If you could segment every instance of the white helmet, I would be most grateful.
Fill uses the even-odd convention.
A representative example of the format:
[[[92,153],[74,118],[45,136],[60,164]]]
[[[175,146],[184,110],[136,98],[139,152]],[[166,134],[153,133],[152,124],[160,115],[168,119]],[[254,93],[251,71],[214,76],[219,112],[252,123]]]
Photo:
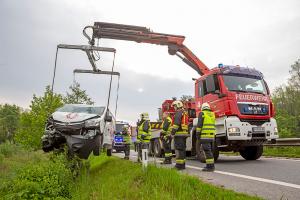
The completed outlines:
[[[177,100],[176,100],[172,103],[172,107],[173,107],[177,109],[182,108],[183,107],[183,103],[181,101]]]
[[[201,110],[210,110],[211,109],[209,104],[207,103],[203,103],[201,107]]]
[[[144,120],[148,120],[149,118],[149,114],[145,112],[146,113],[141,113],[140,116],[141,119]]]

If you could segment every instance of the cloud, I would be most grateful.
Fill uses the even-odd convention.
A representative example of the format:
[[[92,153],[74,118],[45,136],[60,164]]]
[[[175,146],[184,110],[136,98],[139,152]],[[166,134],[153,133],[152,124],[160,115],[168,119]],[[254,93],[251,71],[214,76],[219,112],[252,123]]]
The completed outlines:
[[[300,46],[300,2],[296,0],[279,1],[273,0],[260,1],[256,0],[240,1],[236,0],[222,1],[196,1],[188,5],[183,5],[181,1],[153,1],[146,6],[139,1],[105,1],[101,2],[96,0],[86,1],[74,0],[46,1],[34,1],[0,0],[0,21],[1,25],[0,34],[0,103],[7,102],[20,104],[25,107],[29,105],[33,93],[42,94],[45,86],[51,83],[56,45],[60,43],[75,44],[86,44],[86,40],[82,35],[82,28],[87,25],[91,25],[95,21],[106,21],[146,26],[155,31],[176,34],[181,34],[186,36],[185,44],[192,49],[199,58],[211,68],[219,63],[255,67],[264,73],[267,81],[272,89],[286,81],[290,65],[299,58]],[[166,47],[120,41],[102,40],[100,45],[117,48],[116,67],[122,73],[120,89],[120,116],[124,119],[129,118],[133,119],[137,117],[139,112],[149,111],[154,119],[156,115],[156,110],[164,99],[185,94],[193,94],[193,86],[192,77],[198,77],[197,73],[190,69],[175,56],[169,56]],[[84,54],[80,52],[62,51],[59,55],[59,65],[57,76],[56,91],[64,93],[73,80],[72,72],[73,68],[89,68],[89,64]],[[109,79],[89,76],[77,76],[84,88],[100,103],[105,104]],[[104,53],[99,63],[100,69],[109,70],[112,62],[112,56]]]

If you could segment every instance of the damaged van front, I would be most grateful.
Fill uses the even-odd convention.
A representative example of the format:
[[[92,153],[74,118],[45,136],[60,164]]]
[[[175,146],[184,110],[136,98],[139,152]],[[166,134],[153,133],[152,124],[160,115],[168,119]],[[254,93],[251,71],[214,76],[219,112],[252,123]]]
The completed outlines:
[[[77,154],[80,158],[87,159],[92,151],[94,155],[99,155],[101,147],[105,145],[109,149],[112,145],[112,135],[115,125],[115,121],[110,111],[105,106],[99,106],[80,104],[66,104],[51,115],[48,119],[46,124],[44,136],[42,138],[42,146],[44,151],[47,152],[57,149],[61,149],[66,144],[70,153]]]

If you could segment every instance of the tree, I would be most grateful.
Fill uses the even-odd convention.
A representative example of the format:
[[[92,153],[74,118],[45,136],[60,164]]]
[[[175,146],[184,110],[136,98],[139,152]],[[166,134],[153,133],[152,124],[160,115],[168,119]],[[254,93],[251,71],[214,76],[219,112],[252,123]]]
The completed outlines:
[[[13,137],[14,139],[14,135],[19,125],[19,121],[21,112],[21,108],[15,105],[3,104],[5,105],[0,105],[0,143],[6,141],[4,140],[9,140],[10,142],[14,142]]]
[[[39,97],[33,94],[33,100],[31,101],[30,110],[22,113],[20,119],[20,125],[15,137],[16,142],[21,144],[25,147],[33,149],[39,149],[41,146],[41,137],[44,133],[44,128],[46,121],[50,114],[54,112],[57,108],[63,105],[63,99],[62,95],[53,93],[51,91],[50,86],[47,86],[43,95]]]
[[[180,98],[181,101],[183,102],[188,101],[193,99],[194,98],[190,95],[182,95]]]
[[[64,103],[71,104],[87,104],[91,105],[95,103],[91,100],[91,99],[86,93],[86,91],[81,89],[80,86],[81,85],[77,82],[74,83],[74,84],[69,87],[69,88],[71,91],[71,93],[66,92],[68,93],[66,95],[63,99]]]
[[[300,59],[291,66],[290,73],[290,77],[287,84],[277,87],[274,92],[272,98],[277,111],[276,118],[279,129],[279,133],[281,137],[300,137]]]

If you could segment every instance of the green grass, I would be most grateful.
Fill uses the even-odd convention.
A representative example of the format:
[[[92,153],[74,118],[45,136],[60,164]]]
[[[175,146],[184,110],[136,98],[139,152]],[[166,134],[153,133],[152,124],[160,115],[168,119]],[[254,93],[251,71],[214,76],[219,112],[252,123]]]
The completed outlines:
[[[150,165],[146,171],[143,171],[140,164],[130,162],[119,158],[103,156],[97,157],[91,156],[90,161],[85,163],[81,173],[77,178],[71,179],[68,165],[64,165],[64,159],[60,156],[56,156],[38,151],[27,151],[13,145],[0,145],[1,158],[0,167],[0,199],[67,199],[84,200],[89,199],[93,200],[100,199],[106,199],[110,200],[119,199],[141,200],[154,199],[189,199],[193,200],[200,199],[260,199],[208,184],[203,182],[196,177],[189,176],[170,169],[160,168]]]
[[[264,147],[264,151],[263,155],[266,156],[284,157],[295,158],[300,158],[300,148],[299,146],[297,147]]]
[[[74,188],[73,199],[128,199],[132,200],[161,199],[167,200],[170,199],[189,199],[193,200],[200,199],[260,199],[256,197],[252,197],[221,188],[213,186],[198,179],[198,178],[179,173],[177,171],[163,168],[159,168],[150,165],[146,171],[143,171],[141,165],[130,161],[123,160],[119,158],[113,157],[99,156],[101,157],[92,157],[90,160],[90,171],[81,176],[76,187]]]

